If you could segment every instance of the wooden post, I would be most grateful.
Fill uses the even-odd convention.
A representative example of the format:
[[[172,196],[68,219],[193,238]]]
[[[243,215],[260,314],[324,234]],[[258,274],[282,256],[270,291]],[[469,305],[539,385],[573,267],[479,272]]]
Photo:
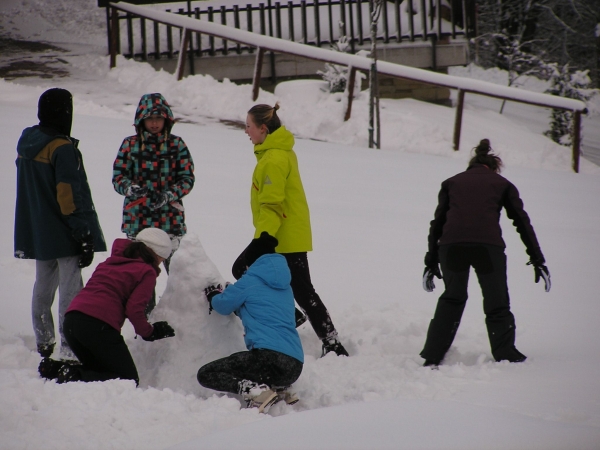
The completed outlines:
[[[351,115],[352,106],[356,76],[356,69],[353,67],[349,67],[349,77],[347,83],[346,90],[347,106],[344,118],[344,122],[350,119]]]
[[[262,68],[265,53],[265,49],[259,47],[257,53],[255,61],[255,66],[253,80],[252,100],[255,101],[257,100],[259,93],[260,84]]]
[[[185,63],[187,55],[187,51],[191,37],[191,33],[192,32],[185,28],[183,30],[177,66],[177,80],[180,81],[183,77],[185,67]]]
[[[460,138],[462,122],[462,117],[464,102],[464,97],[465,93],[462,89],[458,89],[458,100],[456,113],[455,120],[454,134],[453,143],[454,144],[453,148],[455,151],[459,151],[460,142]]]
[[[572,152],[572,167],[575,173],[579,173],[579,168],[581,137],[580,128],[581,130],[581,111],[573,111],[573,119],[572,142],[573,147]]]
[[[110,37],[110,69],[116,67],[116,59],[118,43],[119,30],[118,15],[118,11],[116,8],[112,8],[111,16]]]

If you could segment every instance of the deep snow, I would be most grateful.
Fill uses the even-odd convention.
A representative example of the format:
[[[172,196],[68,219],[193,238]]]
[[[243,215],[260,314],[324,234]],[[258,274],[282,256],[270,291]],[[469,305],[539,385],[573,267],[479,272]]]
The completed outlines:
[[[357,100],[352,121],[342,123],[339,97],[323,94],[315,82],[282,84],[274,94],[262,92],[258,102],[281,102],[282,121],[299,137],[296,148],[311,210],[315,251],[309,254],[313,281],[328,308],[351,357],[319,357],[319,342],[308,324],[299,329],[307,360],[303,374],[294,386],[302,402],[292,407],[277,404],[267,416],[240,408],[240,401],[200,388],[194,375],[202,362],[225,355],[243,345],[237,320],[208,313],[198,286],[204,277],[231,279],[229,267],[252,236],[248,191],[255,157],[244,131],[222,125],[219,120],[242,121],[251,104],[250,88],[199,76],[175,83],[171,75],[122,59],[117,68],[109,73],[101,33],[89,24],[88,55],[74,51],[65,56],[71,76],[63,79],[21,79],[11,82],[0,80],[0,131],[6,144],[0,160],[6,171],[0,182],[0,208],[7,212],[0,244],[0,280],[4,289],[0,304],[0,449],[206,448],[485,449],[598,449],[600,441],[600,417],[598,344],[600,337],[595,279],[600,247],[600,168],[582,159],[582,174],[570,172],[570,151],[529,130],[540,123],[538,108],[510,106],[519,118],[498,115],[482,97],[467,96],[461,151],[450,150],[454,110],[411,100],[383,101],[383,151],[367,150],[366,92]],[[52,85],[71,89],[75,98],[74,136],[80,139],[94,198],[107,241],[120,237],[121,198],[110,186],[112,163],[122,138],[132,133],[133,112],[142,93],[161,91],[172,105],[176,116],[193,123],[178,123],[173,130],[188,143],[196,163],[197,184],[185,202],[189,234],[174,257],[172,275],[158,280],[162,297],[152,320],[168,319],[175,326],[177,337],[152,343],[136,339],[130,326],[123,329],[141,374],[141,388],[125,381],[61,385],[38,378],[38,361],[29,315],[35,263],[11,257],[15,190],[14,149],[22,129],[36,123],[37,97]],[[509,286],[517,325],[517,347],[530,358],[523,364],[495,363],[490,356],[477,281],[471,279],[470,300],[455,342],[439,371],[424,369],[419,355],[441,285],[430,295],[421,289],[422,260],[440,181],[465,169],[471,147],[486,136],[507,164],[503,174],[519,187],[552,273],[553,289],[547,294],[534,282],[523,245],[508,219],[502,222],[507,245]],[[30,12],[28,25],[48,36],[33,14],[43,1],[8,0]],[[466,68],[455,72],[495,82],[503,74]],[[84,273],[85,279],[107,255],[103,252]],[[43,19],[56,29],[56,16]],[[95,0],[86,0],[87,8],[94,10]],[[70,40],[82,42],[74,30]],[[214,266],[203,258],[203,247]]]

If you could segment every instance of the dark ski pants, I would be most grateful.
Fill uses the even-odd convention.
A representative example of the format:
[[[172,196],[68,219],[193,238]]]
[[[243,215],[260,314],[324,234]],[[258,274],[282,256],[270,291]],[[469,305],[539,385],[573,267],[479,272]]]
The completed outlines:
[[[235,353],[227,357],[209,363],[200,368],[197,374],[198,382],[204,387],[219,391],[240,394],[240,381],[247,380],[261,384],[265,384],[271,387],[288,387],[298,379],[302,371],[303,363],[292,357],[279,352],[265,349],[253,349],[253,350]]]
[[[315,332],[320,340],[337,336],[337,332],[332,321],[327,309],[313,287],[311,280],[307,256],[307,252],[298,252],[296,253],[285,253],[281,255],[286,258],[291,274],[291,287],[297,304],[305,313]],[[245,249],[236,260],[232,268],[232,274],[237,279],[241,278],[246,270],[244,257]],[[299,313],[296,309],[296,319]]]
[[[470,267],[474,268],[482,291],[484,312],[489,339],[493,356],[496,360],[511,359],[515,354],[515,320],[510,308],[506,271],[506,256],[502,247],[482,244],[454,244],[439,246],[439,257],[445,289],[438,301],[434,316],[430,323],[424,348],[421,353],[421,357],[436,363],[441,362],[452,344],[459,326],[468,296],[467,289]]]
[[[105,322],[77,311],[71,311],[65,315],[64,324],[65,336],[70,347],[82,364],[79,370],[81,374],[81,380],[86,382],[99,381],[104,381],[112,379],[130,379],[135,381],[137,386],[139,379],[137,369],[126,344],[120,332],[113,328]]]

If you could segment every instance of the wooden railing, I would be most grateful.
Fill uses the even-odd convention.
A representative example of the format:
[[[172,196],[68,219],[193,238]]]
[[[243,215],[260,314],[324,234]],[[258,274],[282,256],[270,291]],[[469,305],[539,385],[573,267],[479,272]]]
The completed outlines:
[[[199,6],[192,7],[192,2],[188,1],[187,8],[165,9],[169,12],[202,21],[226,25],[234,28],[315,46],[328,48],[344,36],[347,40],[351,53],[370,46],[370,20],[368,0],[292,0],[285,2],[268,0],[264,3],[215,7],[202,5],[205,2],[193,2]],[[441,0],[386,1],[378,22],[378,43],[385,45],[406,42],[435,40],[439,41],[464,35],[463,25],[466,21],[466,0],[460,0],[460,9],[456,12],[452,7]],[[117,17],[120,23],[124,22],[126,45],[122,53],[120,36],[118,40],[119,52],[128,58],[149,59],[173,58],[176,52],[171,27],[149,26],[144,19],[125,11]],[[190,50],[196,57],[252,52],[254,48],[223,40],[219,41],[195,32],[190,41]]]
[[[347,107],[344,120],[350,119],[354,85],[353,80],[357,70],[369,71],[371,66],[371,58],[323,49],[273,37],[261,35],[211,22],[201,21],[186,17],[120,2],[110,4],[111,14],[110,67],[116,67],[118,18],[118,10],[123,11],[144,19],[181,29],[181,41],[177,74],[177,78],[181,79],[192,32],[205,34],[213,38],[226,40],[257,49],[253,80],[252,99],[257,100],[264,54],[268,51],[293,55],[350,67],[350,73],[346,96]],[[453,143],[455,151],[459,149],[464,97],[466,93],[477,94],[544,107],[572,111],[573,115],[572,140],[573,144],[572,159],[572,167],[575,172],[579,172],[579,167],[581,136],[581,114],[587,112],[585,103],[577,100],[528,91],[481,81],[457,77],[378,60],[377,65],[378,73],[390,76],[458,90],[458,102],[456,112]]]

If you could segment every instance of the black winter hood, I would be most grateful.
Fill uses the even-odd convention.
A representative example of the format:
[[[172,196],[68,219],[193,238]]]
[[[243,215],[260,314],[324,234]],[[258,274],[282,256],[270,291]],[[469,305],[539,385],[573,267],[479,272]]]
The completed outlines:
[[[40,121],[40,126],[52,128],[67,136],[70,136],[73,116],[73,105],[72,96],[70,92],[64,89],[58,88],[53,88],[46,91],[40,96],[38,104],[38,117]]]

